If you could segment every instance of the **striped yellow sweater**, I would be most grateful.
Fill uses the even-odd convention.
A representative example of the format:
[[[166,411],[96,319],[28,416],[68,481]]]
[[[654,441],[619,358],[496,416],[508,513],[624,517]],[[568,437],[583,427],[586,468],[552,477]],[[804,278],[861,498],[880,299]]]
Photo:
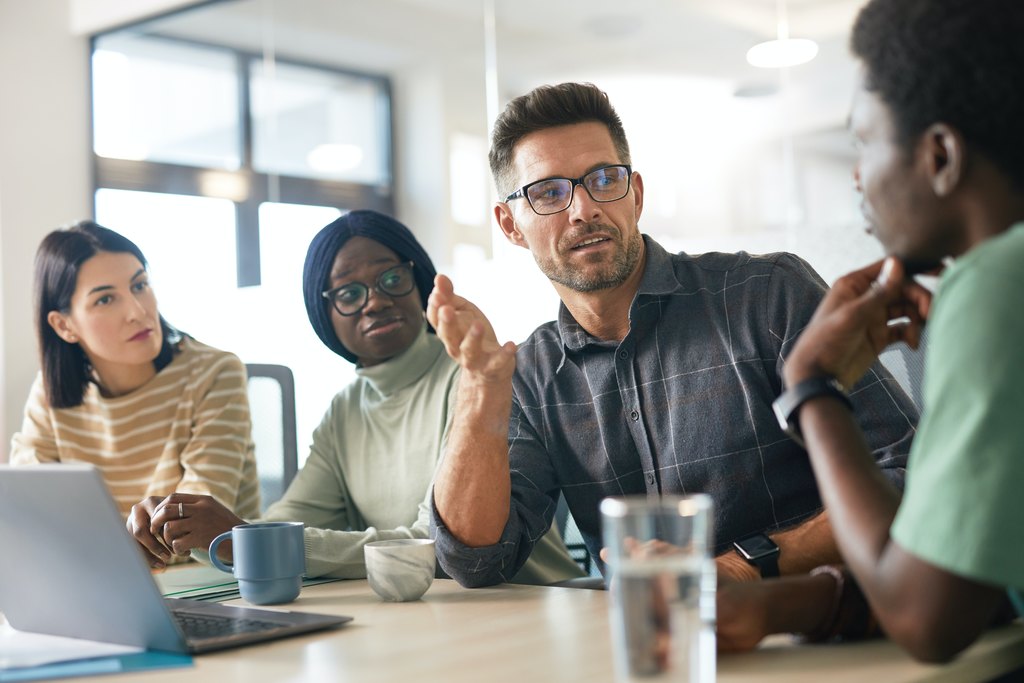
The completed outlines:
[[[245,519],[259,514],[259,492],[246,387],[246,370],[237,357],[185,337],[173,361],[144,386],[127,395],[104,399],[94,384],[89,387],[80,406],[68,409],[51,409],[47,402],[41,376],[37,377],[27,402],[22,430],[13,437],[10,463],[83,462],[98,466],[122,514],[126,517],[132,505],[149,496],[164,496],[176,491],[211,495]]]

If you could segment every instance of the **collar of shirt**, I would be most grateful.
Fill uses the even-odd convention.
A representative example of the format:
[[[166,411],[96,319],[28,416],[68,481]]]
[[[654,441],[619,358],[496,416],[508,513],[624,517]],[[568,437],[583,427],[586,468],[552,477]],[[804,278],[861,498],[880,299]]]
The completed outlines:
[[[636,326],[645,326],[647,321],[656,319],[658,315],[651,316],[641,315],[638,305],[639,300],[670,294],[678,290],[679,286],[669,253],[659,244],[647,235],[643,235],[646,257],[644,273],[638,290],[630,309],[631,333]],[[598,340],[589,334],[573,317],[563,302],[559,307],[557,327],[563,346],[563,356],[559,368],[564,361],[566,352],[579,352],[589,345],[605,348],[616,348],[620,343]]]

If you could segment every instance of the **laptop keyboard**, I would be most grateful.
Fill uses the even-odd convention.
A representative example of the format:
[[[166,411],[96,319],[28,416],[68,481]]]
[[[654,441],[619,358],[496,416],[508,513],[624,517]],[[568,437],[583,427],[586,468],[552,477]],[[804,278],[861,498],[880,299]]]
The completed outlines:
[[[179,612],[173,612],[174,617],[188,640],[201,640],[241,634],[245,634],[281,628],[280,623],[251,619],[204,615]]]

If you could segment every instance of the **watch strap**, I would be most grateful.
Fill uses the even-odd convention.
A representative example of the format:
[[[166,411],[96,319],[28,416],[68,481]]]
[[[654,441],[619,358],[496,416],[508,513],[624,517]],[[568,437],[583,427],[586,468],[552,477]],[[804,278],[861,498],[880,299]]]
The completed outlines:
[[[834,377],[822,376],[807,379],[790,388],[786,389],[772,404],[773,410],[783,431],[803,448],[804,444],[798,420],[799,409],[808,401],[823,395],[835,397],[845,404],[849,410],[853,410],[852,402],[843,386]]]
[[[762,578],[775,578],[780,576],[778,561],[779,552],[775,553],[747,561],[758,568]]]

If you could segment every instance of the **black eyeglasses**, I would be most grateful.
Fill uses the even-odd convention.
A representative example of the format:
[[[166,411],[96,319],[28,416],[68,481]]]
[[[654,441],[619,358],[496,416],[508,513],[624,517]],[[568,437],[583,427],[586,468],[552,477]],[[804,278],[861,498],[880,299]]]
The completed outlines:
[[[599,168],[579,178],[552,178],[537,181],[524,186],[506,198],[506,202],[519,198],[526,197],[532,209],[539,215],[550,215],[566,210],[572,203],[575,187],[580,185],[584,187],[591,199],[597,202],[611,202],[624,198],[629,191],[631,179],[631,167],[627,165],[611,165]]]
[[[331,302],[338,313],[343,316],[352,316],[364,309],[368,302],[370,287],[362,282],[353,282],[322,292],[322,296]],[[415,281],[413,275],[414,262],[409,261],[387,269],[378,275],[374,287],[376,291],[393,298],[401,297],[409,294],[415,287]]]

